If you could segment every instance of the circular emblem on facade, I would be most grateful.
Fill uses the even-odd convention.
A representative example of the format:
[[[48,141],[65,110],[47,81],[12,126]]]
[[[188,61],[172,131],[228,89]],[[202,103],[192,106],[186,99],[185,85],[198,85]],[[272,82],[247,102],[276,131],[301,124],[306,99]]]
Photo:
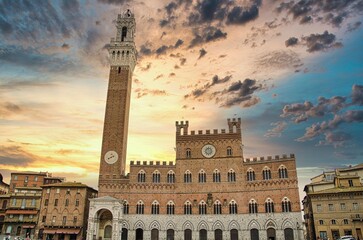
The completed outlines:
[[[216,152],[216,150],[214,146],[210,144],[206,144],[208,145],[203,146],[202,151],[202,155],[207,158],[210,158],[214,156]]]
[[[105,163],[111,164],[115,164],[113,163],[117,162],[118,158],[118,156],[117,152],[113,151],[109,151],[105,154],[104,159],[107,162]]]

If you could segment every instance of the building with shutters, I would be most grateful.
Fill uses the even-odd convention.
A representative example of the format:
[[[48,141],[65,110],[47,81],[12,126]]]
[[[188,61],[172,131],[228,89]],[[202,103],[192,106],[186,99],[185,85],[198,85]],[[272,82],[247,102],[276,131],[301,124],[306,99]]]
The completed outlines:
[[[108,47],[110,62],[110,68],[99,175],[99,197],[90,200],[87,240],[104,240],[181,239],[219,240],[224,239],[238,240],[247,239],[292,240],[303,239],[301,215],[295,155],[270,156],[255,158],[244,158],[242,146],[241,119],[227,119],[227,129],[200,131],[190,131],[189,121],[175,122],[176,134],[175,141],[176,157],[174,162],[149,162],[141,161],[131,162],[129,173],[126,173],[126,154],[132,75],[136,62],[136,50],[134,39],[136,24],[133,13],[129,9],[118,16],[116,22],[116,37],[112,39]]]
[[[38,236],[37,239],[52,240],[78,240],[85,239],[86,235],[86,229],[88,217],[89,203],[89,199],[97,197],[97,190],[94,189],[84,184],[77,182],[63,182],[59,183],[49,184],[41,186],[42,190],[42,200],[40,208],[37,229]]]
[[[338,169],[333,171],[325,172],[311,179],[311,183],[305,186],[304,191],[307,193],[303,200],[304,217],[307,231],[307,240],[320,239],[337,239],[344,235],[352,235],[357,239],[363,239],[362,231],[363,229],[363,163],[356,166]]]

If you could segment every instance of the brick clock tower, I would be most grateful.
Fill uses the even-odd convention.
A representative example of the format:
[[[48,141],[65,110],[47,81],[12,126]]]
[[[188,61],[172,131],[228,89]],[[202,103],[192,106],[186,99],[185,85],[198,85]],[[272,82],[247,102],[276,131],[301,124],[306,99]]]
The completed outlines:
[[[137,53],[134,41],[135,29],[136,25],[134,15],[129,9],[125,13],[119,14],[116,23],[116,37],[112,38],[108,47],[110,63],[110,69],[108,89],[104,124],[102,145],[99,175],[99,187],[100,195],[107,195],[107,190],[103,187],[106,185],[116,183],[123,179],[125,174],[129,115],[132,78],[132,74],[135,67]]]

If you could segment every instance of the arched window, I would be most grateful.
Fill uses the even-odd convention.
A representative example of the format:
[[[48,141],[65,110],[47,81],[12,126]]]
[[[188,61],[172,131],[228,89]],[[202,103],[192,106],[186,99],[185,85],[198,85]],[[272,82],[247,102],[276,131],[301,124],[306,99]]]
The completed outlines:
[[[279,176],[279,178],[288,178],[288,174],[287,169],[284,165],[281,165],[278,170]]]
[[[186,149],[186,158],[191,158],[191,149],[187,148],[189,149]]]
[[[232,169],[230,169],[228,173],[228,182],[235,182],[236,180],[236,174],[234,170]]]
[[[105,225],[104,232],[104,238],[111,238],[112,236],[112,227],[111,225],[107,225],[106,227]]]
[[[167,183],[175,183],[175,174],[173,170],[170,170],[167,174]]]
[[[167,204],[167,214],[170,215],[174,215],[175,213],[175,205],[173,201],[169,201]]]
[[[265,212],[268,213],[273,213],[274,211],[274,204],[272,200],[273,199],[268,198],[265,202]]]
[[[127,27],[123,27],[122,29],[121,38],[122,43],[125,39],[127,34]]]
[[[129,214],[129,203],[125,200],[124,199],[123,206],[123,213],[125,214]]]
[[[144,170],[140,170],[138,174],[138,182],[145,182],[146,176],[146,175]]]
[[[207,207],[206,203],[202,200],[199,204],[199,213],[200,215],[204,215],[207,214]]]
[[[256,201],[257,200],[251,199],[249,202],[249,213],[254,214],[258,213],[258,205]]]
[[[172,229],[168,229],[167,232],[167,238],[165,239],[170,240],[174,240],[175,231]]]
[[[155,170],[152,175],[152,182],[155,183],[160,183],[160,172],[157,170]]]
[[[154,200],[152,204],[151,213],[152,214],[159,214],[159,205],[158,201]]]
[[[238,213],[237,204],[233,199],[229,204],[229,213],[232,214],[236,214]]]
[[[136,214],[144,214],[144,203],[140,200],[139,200],[136,206]]]
[[[233,152],[232,153],[232,148],[231,147],[227,147],[227,156],[232,156]]]
[[[184,214],[189,215],[193,214],[192,213],[192,204],[188,201],[187,200],[184,204]]]
[[[267,180],[271,179],[271,171],[267,166],[265,167],[264,168],[262,172],[263,178],[263,180]]]
[[[247,172],[247,181],[255,181],[255,173],[253,169],[251,168],[249,168]]]
[[[192,175],[190,171],[188,169],[184,174],[184,183],[191,183],[192,181]]]
[[[217,169],[215,169],[213,173],[213,182],[221,182],[220,171]]]
[[[281,205],[282,203],[282,212],[291,212],[291,204],[290,200],[286,197],[284,197],[284,200],[283,198]]]
[[[222,206],[220,201],[218,200],[215,201],[213,207],[214,205],[214,214],[222,214]]]
[[[203,169],[199,171],[198,176],[199,183],[205,183],[206,181],[206,174],[204,170]]]

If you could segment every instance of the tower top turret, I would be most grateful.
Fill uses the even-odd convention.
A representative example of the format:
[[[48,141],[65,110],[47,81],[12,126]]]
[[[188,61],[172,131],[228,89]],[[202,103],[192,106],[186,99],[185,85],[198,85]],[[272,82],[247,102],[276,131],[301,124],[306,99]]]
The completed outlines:
[[[137,53],[134,40],[136,27],[136,24],[134,16],[130,9],[128,9],[122,13],[118,15],[116,22],[116,37],[111,39],[110,45],[108,47],[110,62],[111,66],[129,66],[133,72],[136,62],[136,57]]]

